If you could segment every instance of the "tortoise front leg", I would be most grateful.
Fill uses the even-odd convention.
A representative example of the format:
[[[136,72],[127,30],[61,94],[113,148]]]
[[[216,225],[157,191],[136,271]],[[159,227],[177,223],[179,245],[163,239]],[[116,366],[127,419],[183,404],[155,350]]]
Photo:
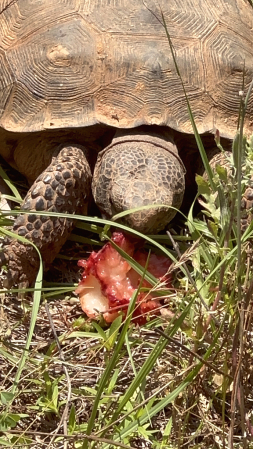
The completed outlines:
[[[30,214],[25,214],[18,216],[13,225],[13,232],[33,242],[39,249],[46,269],[56,256],[67,239],[73,227],[74,219],[69,219],[44,215],[38,215],[40,211],[77,214],[86,214],[91,188],[91,171],[86,156],[86,150],[80,146],[65,146],[60,148],[57,157],[53,158],[52,162],[47,168],[36,180],[29,190],[21,206],[21,210],[35,212]],[[6,265],[8,269],[3,282],[4,288],[9,288],[16,283],[30,285],[34,282],[39,266],[39,260],[37,252],[33,246],[24,244],[15,239],[5,239],[5,245],[3,251],[0,255],[0,266]]]

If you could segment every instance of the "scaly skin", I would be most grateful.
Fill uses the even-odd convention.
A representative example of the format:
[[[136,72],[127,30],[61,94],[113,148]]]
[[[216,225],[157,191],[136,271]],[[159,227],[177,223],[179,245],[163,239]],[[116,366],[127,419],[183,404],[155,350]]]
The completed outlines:
[[[18,216],[13,225],[13,232],[33,242],[39,248],[46,269],[58,253],[70,234],[75,220],[63,218],[39,215],[39,211],[46,211],[75,214],[86,214],[91,188],[91,171],[85,154],[86,150],[80,146],[64,146],[49,166],[36,180],[29,190],[21,206],[21,210],[37,212]],[[37,252],[33,246],[24,244],[15,239],[5,239],[5,245],[3,251],[0,255],[0,265],[6,265],[8,269],[3,283],[4,287],[9,288],[14,284],[30,285],[34,282],[39,266],[39,258]]]
[[[116,214],[129,209],[150,205],[159,205],[163,204],[174,208],[164,207],[152,208],[128,215],[121,220],[127,225],[143,233],[156,233],[164,228],[176,213],[175,208],[180,208],[183,199],[185,183],[184,178],[185,170],[174,144],[158,137],[138,134],[131,134],[120,137],[116,137],[111,144],[99,154],[93,177],[92,190],[95,201],[105,217],[111,217]]]

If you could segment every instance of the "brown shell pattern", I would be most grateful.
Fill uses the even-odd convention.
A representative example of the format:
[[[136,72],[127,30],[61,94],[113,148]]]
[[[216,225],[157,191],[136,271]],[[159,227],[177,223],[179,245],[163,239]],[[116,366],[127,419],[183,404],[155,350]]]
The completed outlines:
[[[178,65],[198,128],[200,133],[211,132],[218,128],[222,136],[233,138],[236,130],[240,100],[239,92],[244,88],[245,93],[253,77],[253,10],[248,0],[145,0],[33,0],[0,0],[0,126],[10,131],[20,132],[71,127],[85,127],[99,122],[121,128],[129,128],[144,124],[166,125],[183,132],[192,132],[181,82],[177,74],[164,28],[161,22],[163,14],[174,48]],[[246,132],[253,132],[253,96],[251,95],[245,120]]]

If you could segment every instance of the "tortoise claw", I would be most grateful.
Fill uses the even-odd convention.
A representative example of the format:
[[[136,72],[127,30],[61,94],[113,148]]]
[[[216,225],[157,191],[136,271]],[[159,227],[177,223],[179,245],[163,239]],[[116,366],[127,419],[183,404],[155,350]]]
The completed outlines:
[[[3,287],[9,289],[14,285],[18,283],[24,282],[28,284],[32,283],[35,277],[39,267],[39,258],[37,252],[34,247],[30,245],[26,245],[17,240],[13,239],[5,240],[5,245],[3,250],[0,255],[0,267],[6,266],[6,271],[3,275],[2,282]]]

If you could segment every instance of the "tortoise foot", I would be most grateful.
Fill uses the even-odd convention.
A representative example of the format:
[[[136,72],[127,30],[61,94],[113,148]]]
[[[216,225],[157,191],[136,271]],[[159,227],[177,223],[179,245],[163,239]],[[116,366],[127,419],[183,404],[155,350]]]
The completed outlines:
[[[156,136],[131,133],[121,137],[116,137],[106,149],[100,153],[95,167],[92,186],[93,194],[95,201],[105,217],[111,217],[120,212],[144,206],[157,205],[157,207],[150,208],[129,214],[121,220],[129,226],[143,233],[155,233],[163,229],[176,213],[182,202],[184,191],[184,167],[178,155],[177,149],[174,144]],[[160,206],[165,204],[167,207]]]
[[[69,219],[59,216],[51,217],[46,214],[41,216],[40,212],[47,212],[77,214],[86,214],[90,195],[91,173],[85,153],[85,149],[79,146],[64,146],[49,166],[37,179],[29,190],[21,206],[21,210],[33,212],[28,214],[19,215],[13,224],[13,232],[20,236],[34,243],[40,251],[44,265],[45,270],[58,253],[70,234],[74,224],[74,217]],[[25,283],[30,285],[34,282],[39,266],[39,257],[35,248],[16,239],[6,239],[0,258],[0,266],[7,266],[7,272],[3,283],[4,287],[8,288],[17,283]]]
[[[7,267],[7,271],[3,277],[2,283],[3,287],[8,289],[12,287],[16,283],[23,287],[27,287],[32,284],[35,278],[39,268],[39,259],[38,254],[36,250],[33,246],[23,244],[17,240],[6,238],[4,241],[4,250],[0,254],[0,267],[4,266]]]

